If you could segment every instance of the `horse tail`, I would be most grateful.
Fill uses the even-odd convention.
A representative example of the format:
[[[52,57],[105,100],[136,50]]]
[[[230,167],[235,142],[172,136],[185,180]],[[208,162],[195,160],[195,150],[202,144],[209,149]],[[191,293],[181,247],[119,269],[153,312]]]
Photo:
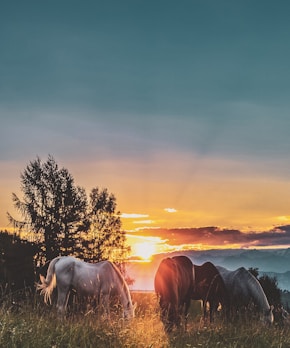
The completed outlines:
[[[51,295],[53,291],[53,290],[56,286],[55,265],[58,261],[59,261],[60,257],[55,257],[50,263],[47,272],[46,278],[43,277],[45,276],[40,275],[40,283],[37,284],[37,290],[40,290],[40,294],[45,296],[44,297],[44,302],[47,303],[49,302],[51,305]]]

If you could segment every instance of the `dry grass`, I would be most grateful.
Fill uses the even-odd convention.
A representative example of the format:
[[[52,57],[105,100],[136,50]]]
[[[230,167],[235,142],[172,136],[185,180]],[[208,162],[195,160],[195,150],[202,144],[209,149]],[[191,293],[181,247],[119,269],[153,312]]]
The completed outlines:
[[[185,333],[183,329],[175,330],[171,335],[166,335],[159,317],[159,311],[155,295],[151,293],[132,293],[133,301],[137,302],[136,318],[129,322],[124,321],[119,315],[113,313],[110,323],[93,313],[83,314],[70,314],[68,318],[61,320],[56,316],[52,308],[44,305],[42,299],[36,297],[33,303],[27,300],[23,301],[16,306],[8,300],[3,301],[0,310],[0,347],[32,348],[37,347],[47,348],[80,347],[84,348],[88,347],[108,348],[127,347],[184,348],[188,347],[225,348],[249,347],[262,348],[290,348],[290,328],[274,326],[268,329],[257,321],[250,320],[246,322],[224,323],[218,319],[212,325],[206,325],[201,318],[199,303],[194,302],[191,307],[188,323],[188,328]]]

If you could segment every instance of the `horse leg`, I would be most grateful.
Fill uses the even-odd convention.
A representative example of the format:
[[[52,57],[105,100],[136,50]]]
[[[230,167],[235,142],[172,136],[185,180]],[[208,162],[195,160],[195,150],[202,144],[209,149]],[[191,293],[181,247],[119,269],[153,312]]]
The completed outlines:
[[[62,317],[64,314],[66,309],[69,296],[69,287],[63,287],[59,286],[58,289],[57,307],[58,315],[59,313]]]
[[[178,305],[175,307],[174,316],[175,325],[177,328],[181,326],[183,318],[184,308],[184,303],[183,305],[179,305],[178,307]]]
[[[207,318],[207,301],[205,300],[202,301],[203,307],[203,316],[205,322]]]
[[[109,320],[110,318],[110,295],[108,294],[104,295],[104,293],[101,297],[102,299],[105,316],[105,318]]]
[[[213,312],[215,309],[216,311],[218,306],[214,304],[214,302],[213,301],[209,301],[209,309],[210,323],[214,322],[213,321]]]
[[[210,322],[211,324],[214,320],[214,315],[216,315],[218,311],[220,305],[222,306],[222,310],[224,309],[223,306],[223,304],[218,301],[220,300],[212,299],[212,297],[209,301],[209,310],[210,318]]]
[[[187,326],[188,312],[190,305],[191,301],[190,303],[190,298],[188,301],[187,299],[184,305],[184,330],[187,331]]]
[[[165,305],[163,312],[163,320],[165,328],[165,331],[168,333],[172,332],[174,325],[177,325],[176,318],[177,315],[176,310],[171,303],[166,306]]]
[[[222,305],[225,310],[225,318],[228,323],[231,319],[231,313],[230,304],[228,303],[223,303],[223,305]]]
[[[174,323],[176,327],[176,328],[180,328],[181,324],[182,326],[183,316],[184,304],[180,304],[182,305],[177,305],[174,311],[173,317],[174,319]]]

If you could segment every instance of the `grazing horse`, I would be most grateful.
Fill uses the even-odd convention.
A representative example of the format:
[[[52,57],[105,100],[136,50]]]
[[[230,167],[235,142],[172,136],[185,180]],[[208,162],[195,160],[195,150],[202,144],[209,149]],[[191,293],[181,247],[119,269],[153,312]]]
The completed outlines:
[[[161,319],[164,325],[166,332],[171,332],[174,326],[178,327],[180,324],[182,316],[184,316],[185,322],[185,329],[188,311],[190,305],[191,295],[193,291],[193,286],[194,282],[193,275],[193,265],[190,259],[185,256],[175,256],[175,257],[163,259],[159,265],[154,280],[154,285],[155,291],[159,299],[159,303],[161,310]]]
[[[220,266],[216,266],[220,273],[228,290],[230,302],[231,315],[235,315],[239,309],[247,307],[251,304],[254,304],[258,309],[261,315],[261,319],[268,324],[273,324],[273,307],[269,305],[267,298],[264,292],[262,287],[257,279],[247,270],[243,267],[238,268],[237,270],[233,271],[228,270]]]
[[[51,295],[54,288],[57,287],[57,309],[59,314],[64,314],[68,301],[70,290],[74,290],[80,297],[90,298],[96,301],[98,305],[103,305],[109,318],[109,308],[110,300],[114,298],[119,300],[123,307],[123,314],[124,318],[130,318],[134,317],[134,307],[132,303],[130,292],[127,284],[117,267],[109,261],[102,261],[94,264],[85,262],[70,256],[57,257],[50,262],[47,272],[46,278],[40,274],[40,282],[37,286],[44,298],[45,303],[51,302]]]
[[[195,284],[194,290],[191,297],[194,300],[202,300],[203,304],[203,310],[204,318],[206,318],[207,311],[207,303],[209,304],[210,322],[214,321],[213,320],[213,312],[220,304],[225,312],[227,318],[228,316],[229,304],[228,298],[229,298],[227,290],[223,280],[219,272],[215,266],[211,262],[207,262],[199,266],[194,264]]]

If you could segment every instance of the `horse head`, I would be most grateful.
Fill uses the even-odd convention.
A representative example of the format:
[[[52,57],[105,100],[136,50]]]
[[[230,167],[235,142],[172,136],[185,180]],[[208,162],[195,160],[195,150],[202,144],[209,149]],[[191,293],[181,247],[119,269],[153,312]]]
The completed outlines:
[[[124,319],[131,319],[135,317],[135,310],[137,306],[137,303],[132,303],[129,301],[127,305],[127,306],[124,307]]]
[[[269,309],[263,311],[261,318],[262,322],[267,325],[269,325],[273,324],[274,320],[274,315],[273,313],[274,307],[272,304]]]

